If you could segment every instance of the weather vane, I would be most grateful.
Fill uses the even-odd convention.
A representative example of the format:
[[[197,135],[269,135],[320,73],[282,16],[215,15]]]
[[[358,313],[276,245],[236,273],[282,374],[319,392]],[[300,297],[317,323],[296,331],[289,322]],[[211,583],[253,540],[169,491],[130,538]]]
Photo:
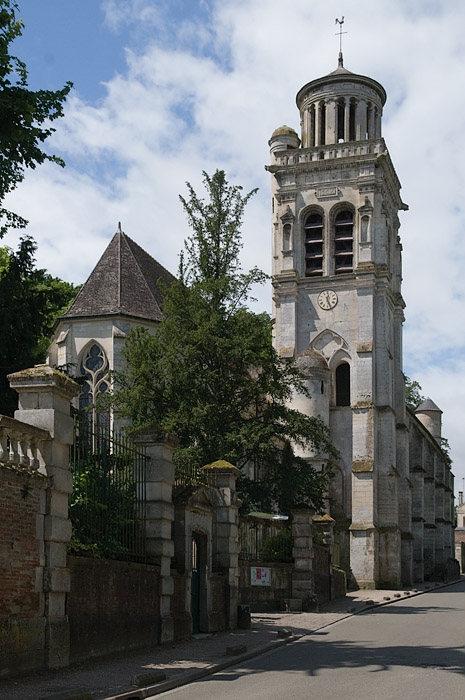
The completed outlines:
[[[344,17],[343,15],[340,21],[337,17],[335,20],[335,23],[340,25],[339,30],[340,31],[335,34],[340,36],[339,37],[340,47],[339,54],[339,58],[338,62],[340,67],[344,66],[343,65],[342,43],[342,36],[343,34],[347,34],[349,32],[343,32],[342,30],[342,26],[344,23]]]

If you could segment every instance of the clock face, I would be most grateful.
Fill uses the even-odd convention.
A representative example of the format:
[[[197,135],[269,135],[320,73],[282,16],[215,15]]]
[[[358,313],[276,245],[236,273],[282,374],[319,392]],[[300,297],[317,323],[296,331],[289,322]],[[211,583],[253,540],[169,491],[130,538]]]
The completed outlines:
[[[336,292],[332,290],[323,290],[318,296],[317,300],[319,305],[322,309],[327,310],[334,308],[336,306],[338,299]]]

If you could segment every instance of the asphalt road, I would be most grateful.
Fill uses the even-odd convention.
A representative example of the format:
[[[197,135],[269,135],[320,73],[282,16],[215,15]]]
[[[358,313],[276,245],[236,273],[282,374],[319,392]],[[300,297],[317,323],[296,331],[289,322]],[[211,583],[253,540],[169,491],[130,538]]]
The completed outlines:
[[[160,698],[170,695],[177,700],[332,700],[336,697],[345,700],[441,700],[446,697],[462,697],[465,684],[465,582],[444,589],[434,590],[418,597],[405,599],[344,620],[287,646],[218,673],[205,680],[156,696]]]

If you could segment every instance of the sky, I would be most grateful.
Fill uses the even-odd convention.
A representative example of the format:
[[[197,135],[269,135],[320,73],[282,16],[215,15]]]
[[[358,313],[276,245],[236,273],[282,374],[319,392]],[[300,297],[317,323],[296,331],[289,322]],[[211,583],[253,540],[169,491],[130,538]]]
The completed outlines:
[[[13,52],[28,64],[30,88],[59,90],[70,79],[75,85],[46,149],[65,158],[67,168],[48,163],[30,172],[5,204],[30,221],[27,231],[38,242],[37,266],[76,285],[85,281],[121,222],[123,230],[173,273],[177,272],[178,256],[189,231],[178,194],[187,195],[186,181],[202,194],[202,173],[223,169],[231,183],[260,190],[247,206],[243,229],[243,267],[271,270],[270,176],[263,167],[270,162],[268,141],[275,128],[286,124],[300,131],[295,95],[303,85],[336,69],[339,47],[337,18],[344,18],[344,67],[380,81],[388,93],[382,132],[402,186],[401,194],[410,211],[400,213],[403,250],[403,295],[406,303],[404,333],[404,370],[443,411],[443,435],[449,440],[457,493],[465,483],[465,242],[465,208],[462,192],[465,182],[465,3],[461,0],[240,0],[42,0],[18,0],[25,29]],[[271,310],[271,286],[257,290],[256,310]],[[1,243],[16,248],[18,235],[9,233]]]

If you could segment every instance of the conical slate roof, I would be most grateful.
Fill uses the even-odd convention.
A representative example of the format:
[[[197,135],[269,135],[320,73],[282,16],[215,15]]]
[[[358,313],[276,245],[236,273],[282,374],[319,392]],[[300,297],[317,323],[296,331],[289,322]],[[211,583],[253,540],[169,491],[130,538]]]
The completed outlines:
[[[158,284],[160,280],[169,286],[176,278],[123,232],[120,226],[87,281],[80,291],[69,309],[61,318],[91,317],[113,315],[122,315],[154,321],[162,321],[162,294]]]
[[[415,411],[415,413],[417,412],[430,411],[438,411],[442,413],[442,410],[428,397],[421,403]]]

